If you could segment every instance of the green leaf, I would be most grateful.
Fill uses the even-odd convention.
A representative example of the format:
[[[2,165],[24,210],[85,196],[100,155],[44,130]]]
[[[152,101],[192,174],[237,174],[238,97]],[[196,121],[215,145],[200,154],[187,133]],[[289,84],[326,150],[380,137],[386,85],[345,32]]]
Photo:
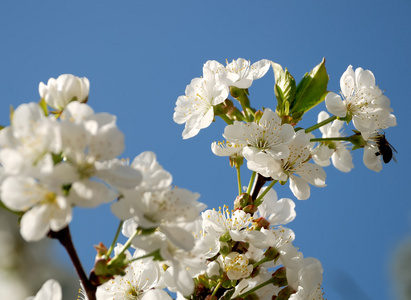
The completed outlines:
[[[322,102],[324,100],[327,93],[327,86],[329,78],[325,66],[325,59],[323,58],[322,62],[315,67],[315,68],[305,75],[299,83],[297,87],[295,100],[292,104],[291,108],[291,115],[296,119],[300,119],[305,112]]]
[[[285,103],[292,103],[294,99],[296,92],[296,84],[295,80],[291,74],[289,73],[287,69],[283,70],[282,66],[276,63],[271,62],[274,72],[275,80],[274,92],[278,102],[277,110],[281,115],[288,114],[285,108],[290,104]]]

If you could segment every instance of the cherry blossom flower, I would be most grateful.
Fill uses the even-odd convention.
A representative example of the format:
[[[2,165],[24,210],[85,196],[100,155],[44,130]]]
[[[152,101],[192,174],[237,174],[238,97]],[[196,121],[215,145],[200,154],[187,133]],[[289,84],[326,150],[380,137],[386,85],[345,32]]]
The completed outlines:
[[[388,128],[396,125],[395,115],[391,114],[390,101],[382,92],[379,87],[375,85],[375,77],[371,71],[358,68],[354,71],[351,64],[341,77],[340,82],[342,97],[332,92],[328,93],[325,99],[326,106],[329,112],[339,117],[348,117],[352,118],[354,126],[360,131],[365,139],[375,130]]]
[[[391,153],[393,150],[392,146],[386,141],[384,132],[377,131],[372,133],[366,141],[364,146],[363,161],[366,167],[371,170],[378,172],[382,169],[382,161],[384,154],[381,148],[383,147],[387,147],[391,148]]]
[[[249,259],[243,254],[236,252],[231,252],[224,257],[220,256],[223,269],[227,273],[227,277],[231,280],[237,280],[248,277],[252,273],[253,269],[252,264],[249,264]]]
[[[277,194],[274,189],[270,189],[263,198],[263,202],[259,205],[257,210],[252,217],[255,219],[262,217],[268,221],[271,226],[280,225],[280,224],[284,225],[294,220],[296,216],[295,208],[295,204],[292,200],[287,198],[283,198],[278,200]],[[260,191],[259,195],[263,192],[266,188],[264,188]]]
[[[296,293],[292,294],[289,299],[295,300],[318,299],[318,300],[323,299],[323,294],[321,288],[322,279],[322,275],[323,271],[321,263],[317,259],[309,257],[311,258],[306,258],[300,261],[298,268],[287,268],[287,280],[289,285],[295,289]]]
[[[251,65],[249,60],[246,60],[242,58],[238,58],[237,60],[234,60],[230,63],[226,62],[227,65],[225,67],[221,64],[215,61],[210,61],[206,62],[203,68],[203,74],[206,75],[211,74],[215,76],[220,83],[229,86],[234,86],[243,89],[247,89],[252,85],[253,81],[262,77],[266,74],[270,67],[270,61],[266,59],[263,59]]]
[[[50,230],[59,231],[69,224],[72,218],[71,204],[65,195],[62,189],[62,183],[60,180],[65,176],[60,176],[61,172],[56,171],[46,180],[45,178],[41,183],[34,178],[22,176],[9,176],[3,182],[1,188],[1,198],[5,205],[13,210],[25,212],[21,219],[20,228],[20,232],[23,238],[27,241],[37,241],[43,238]]]
[[[242,149],[243,149],[245,145],[243,144],[237,144],[225,141],[223,142],[213,142],[211,146],[212,151],[215,155],[220,156],[227,156],[234,157],[241,156]]]
[[[228,86],[224,85],[218,84],[214,76],[206,76],[202,78],[196,78],[191,81],[190,85],[186,86],[185,95],[178,97],[173,118],[176,123],[181,124],[185,123],[185,128],[182,134],[184,140],[197,135],[200,130],[208,127],[214,121],[214,112],[213,107],[221,103],[227,99],[229,92]]]
[[[26,298],[26,300],[61,300],[62,298],[62,290],[60,285],[57,281],[53,279],[48,279],[43,285],[36,295],[31,297]]]
[[[164,299],[172,299],[168,293],[161,289],[156,289],[160,281],[160,271],[157,263],[153,262],[151,258],[145,258],[131,262],[125,271],[127,275],[121,276],[117,275],[112,279],[97,288],[96,297],[100,300],[114,300],[133,299],[137,300]],[[135,251],[133,256],[127,251],[124,252],[129,260],[143,256],[145,253],[141,251]],[[122,248],[122,245],[118,244],[115,250],[116,255]]]
[[[258,154],[260,160],[267,160],[271,158],[280,159],[288,157],[289,153],[288,143],[292,140],[294,133],[293,127],[289,124],[285,124],[281,125],[281,120],[275,112],[268,108],[267,107],[258,123],[252,122],[246,123],[235,121],[233,125],[226,126],[223,135],[229,143],[247,145],[243,148],[243,152],[247,151],[248,155],[246,160],[251,159]]]
[[[136,156],[131,164],[131,168],[138,170],[142,175],[142,181],[138,187],[141,190],[154,190],[169,189],[171,185],[172,181],[172,175],[168,171],[164,170],[158,162],[154,153],[150,151],[146,151]]]
[[[331,142],[322,143],[318,146],[312,151],[312,158],[318,165],[323,166],[328,166],[330,163],[330,157],[334,166],[339,170],[343,172],[349,172],[354,166],[352,162],[352,156],[347,148],[347,143],[340,141],[329,141]],[[322,138],[337,138],[342,136],[341,129],[344,122],[339,120],[336,120],[331,123],[329,123],[319,128],[322,134]],[[319,123],[329,118],[329,115],[325,111],[321,111],[318,116],[318,123]]]
[[[276,180],[285,181],[290,180],[290,188],[294,195],[300,200],[305,200],[309,198],[310,194],[310,189],[309,184],[319,187],[324,187],[326,175],[323,169],[317,165],[308,162],[310,159],[310,149],[311,147],[309,137],[302,129],[295,134],[293,139],[289,144],[289,154],[288,158],[282,159],[275,159],[272,157],[256,155],[251,149],[244,148],[243,155],[248,160],[247,164],[248,168],[261,174],[266,177],[271,177]]]
[[[224,206],[223,211],[208,210],[202,213],[203,225],[207,233],[219,239],[223,234],[229,234],[232,239],[236,241],[242,240],[245,236],[247,227],[248,229],[252,221],[252,216],[242,210],[237,210],[231,213],[230,212],[227,206]]]
[[[80,78],[70,74],[62,74],[57,79],[51,78],[48,80],[47,85],[42,82],[39,85],[39,93],[41,98],[51,107],[58,110],[62,110],[72,101],[86,102],[88,98],[89,92],[89,80],[85,77]]]
[[[5,174],[15,175],[40,176],[51,172],[53,164],[51,154],[61,152],[61,136],[59,123],[52,118],[46,117],[37,103],[28,103],[18,106],[14,112],[11,125],[5,128],[0,131],[0,162],[4,168]]]

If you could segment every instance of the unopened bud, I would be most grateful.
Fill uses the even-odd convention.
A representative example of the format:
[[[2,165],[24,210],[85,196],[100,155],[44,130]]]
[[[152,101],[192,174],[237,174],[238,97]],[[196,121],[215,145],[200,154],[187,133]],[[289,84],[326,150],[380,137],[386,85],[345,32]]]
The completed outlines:
[[[97,251],[96,260],[104,256],[105,257],[107,253],[108,249],[107,248],[104,244],[100,242],[98,245],[94,245],[94,247]]]
[[[242,209],[248,205],[251,204],[251,200],[249,194],[245,193],[240,194],[242,195],[237,196],[234,202],[234,208],[235,210],[240,209]]]
[[[254,117],[255,117],[255,121],[257,124],[260,120],[263,114],[264,113],[260,110],[256,111]]]
[[[270,225],[270,224],[265,218],[261,217],[257,219],[255,219],[253,220],[254,224],[254,229],[257,230],[261,230],[263,228],[268,229]]]
[[[231,251],[231,246],[226,242],[220,240],[220,254],[224,256],[230,253]]]
[[[288,284],[286,274],[286,268],[284,267],[280,267],[282,268],[277,269],[275,273],[271,276],[276,279],[274,279],[273,284],[280,287],[285,286]]]
[[[243,208],[243,211],[247,213],[251,214],[255,213],[258,209],[257,206],[256,206],[252,204],[251,205],[247,205],[247,206]]]
[[[265,251],[264,256],[274,261],[276,261],[280,255],[280,254],[276,248],[272,247],[269,248]]]

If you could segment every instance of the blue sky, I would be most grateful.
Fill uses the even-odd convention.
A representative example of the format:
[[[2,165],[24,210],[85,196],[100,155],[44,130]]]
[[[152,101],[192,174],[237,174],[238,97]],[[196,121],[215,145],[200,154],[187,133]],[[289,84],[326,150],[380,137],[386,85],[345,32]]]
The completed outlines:
[[[117,115],[119,127],[126,135],[126,149],[122,157],[133,158],[144,150],[154,151],[163,167],[173,174],[174,184],[201,193],[201,201],[207,203],[210,208],[232,203],[236,193],[236,175],[224,158],[215,157],[210,150],[211,141],[221,140],[224,124],[220,120],[194,138],[182,141],[183,126],[175,124],[172,119],[175,102],[192,78],[201,76],[203,63],[211,59],[223,62],[241,57],[254,61],[266,58],[281,64],[298,80],[325,57],[327,70],[330,76],[329,90],[338,92],[340,76],[350,64],[373,72],[380,87],[390,99],[399,125],[386,131],[388,140],[398,149],[397,161],[384,166],[380,174],[369,170],[362,164],[362,149],[353,153],[355,167],[348,175],[327,167],[327,188],[311,188],[311,198],[305,201],[297,201],[288,190],[288,185],[276,189],[279,197],[289,197],[296,201],[297,218],[288,226],[296,232],[295,243],[305,255],[318,258],[324,266],[324,292],[327,299],[393,299],[389,263],[398,244],[410,235],[411,206],[409,192],[410,159],[406,159],[411,145],[409,132],[406,128],[411,106],[409,92],[411,62],[410,58],[411,2],[406,0],[382,1],[276,1],[272,0],[244,1],[76,1],[3,1],[0,5],[0,104],[0,124],[8,125],[9,106],[39,100],[38,83],[65,73],[88,77],[91,83],[89,103],[97,112],[108,112]],[[94,252],[92,245],[101,241],[109,245],[118,223],[106,205],[94,210],[76,209],[71,227],[75,242],[87,271],[92,267]],[[265,77],[255,82],[250,89],[250,98],[254,107],[276,107],[273,91],[274,77],[270,70]],[[308,126],[316,123],[317,113],[326,108],[323,103],[319,109],[305,116],[302,125]],[[63,251],[57,250],[62,260],[68,261]],[[357,288],[356,296],[346,293]],[[244,182],[249,181],[244,171]]]

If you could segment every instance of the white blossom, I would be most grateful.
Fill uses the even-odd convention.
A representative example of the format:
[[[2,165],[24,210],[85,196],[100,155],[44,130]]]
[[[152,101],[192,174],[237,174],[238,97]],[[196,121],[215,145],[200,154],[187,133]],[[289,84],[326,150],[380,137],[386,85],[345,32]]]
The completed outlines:
[[[229,93],[228,86],[224,85],[218,84],[214,76],[206,76],[202,78],[196,78],[191,81],[190,85],[186,86],[185,95],[178,97],[173,118],[176,123],[181,124],[185,123],[185,128],[182,134],[183,138],[187,139],[197,135],[200,130],[209,126],[214,119],[214,114],[213,107],[221,103],[227,99]]]
[[[310,194],[310,189],[309,184],[319,187],[324,187],[326,175],[323,169],[319,166],[308,162],[310,159],[311,149],[309,137],[303,130],[299,130],[294,136],[293,140],[288,144],[290,152],[288,158],[282,159],[275,159],[271,157],[256,155],[253,150],[244,149],[243,154],[247,161],[248,168],[261,174],[266,177],[271,177],[276,180],[285,181],[290,180],[290,188],[294,195],[300,200],[305,200],[309,198]]]
[[[41,98],[51,107],[58,110],[63,110],[69,103],[73,101],[86,102],[88,98],[89,92],[89,80],[85,77],[80,78],[70,74],[63,74],[56,79],[54,78],[50,78],[47,83],[47,85],[42,82],[39,85],[39,93]]]
[[[57,281],[53,279],[48,279],[43,285],[36,295],[31,297],[26,298],[26,300],[61,300],[62,298],[62,290],[60,285]]]
[[[328,142],[322,143],[314,149],[312,151],[312,157],[315,162],[321,166],[328,166],[330,163],[330,157],[334,166],[339,170],[343,172],[349,172],[354,166],[352,162],[352,156],[347,148],[347,143],[340,141],[326,141]],[[329,123],[319,128],[322,134],[322,138],[338,138],[343,136],[341,130],[344,122],[339,120],[334,120],[331,124]],[[329,115],[325,111],[321,111],[318,116],[318,123],[319,123],[329,118]]]
[[[246,123],[235,121],[234,124],[226,126],[223,136],[226,138],[229,143],[246,145],[243,149],[243,153],[245,150],[249,154],[247,160],[252,158],[254,156],[258,155],[260,159],[264,159],[268,160],[271,158],[279,159],[288,157],[289,153],[288,143],[292,140],[294,133],[293,127],[289,124],[285,124],[281,125],[281,120],[275,112],[268,108],[267,107],[258,123],[252,122]]]
[[[351,117],[354,125],[362,134],[366,140],[372,132],[376,130],[388,128],[396,125],[395,115],[391,114],[390,101],[382,92],[379,87],[375,85],[375,77],[371,71],[358,68],[354,71],[351,64],[341,77],[340,82],[342,97],[332,92],[328,93],[325,99],[326,106],[329,112],[339,117]]]

